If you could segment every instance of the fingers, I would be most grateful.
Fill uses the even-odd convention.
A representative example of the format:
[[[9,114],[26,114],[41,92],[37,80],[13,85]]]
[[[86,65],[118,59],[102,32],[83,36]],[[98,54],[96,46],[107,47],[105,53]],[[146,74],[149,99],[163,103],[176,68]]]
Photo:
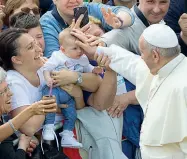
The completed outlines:
[[[71,24],[70,27],[72,30],[75,26],[75,19],[73,19]]]
[[[183,19],[187,19],[187,13],[183,13],[180,18]]]
[[[82,13],[77,20],[74,26],[75,29],[79,29],[80,27],[80,25],[84,16]]]
[[[65,104],[61,104],[57,106],[60,108],[67,108],[69,106]]]
[[[80,29],[83,33],[87,32],[90,28],[90,25],[92,24],[89,23],[87,24]]]
[[[56,99],[45,99],[39,102],[43,103],[41,104],[47,105],[51,104],[56,103]]]
[[[85,43],[87,43],[88,38],[84,35],[76,30],[72,30],[71,35],[73,35],[74,36],[82,42]]]

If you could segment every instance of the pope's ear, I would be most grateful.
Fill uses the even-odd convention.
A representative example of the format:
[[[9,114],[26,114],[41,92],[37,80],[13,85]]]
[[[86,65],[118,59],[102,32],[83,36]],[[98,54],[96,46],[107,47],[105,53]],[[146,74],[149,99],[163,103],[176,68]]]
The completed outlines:
[[[157,50],[153,50],[152,53],[153,59],[155,63],[159,63],[158,62],[160,59],[160,55],[158,51]]]

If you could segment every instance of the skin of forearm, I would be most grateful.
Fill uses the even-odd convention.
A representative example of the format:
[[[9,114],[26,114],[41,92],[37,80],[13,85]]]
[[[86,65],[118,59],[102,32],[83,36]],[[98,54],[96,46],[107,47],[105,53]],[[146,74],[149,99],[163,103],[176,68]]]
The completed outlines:
[[[135,95],[135,90],[131,91],[130,91],[127,93],[126,94],[129,101],[129,104],[135,105],[139,104],[139,103]]]
[[[24,134],[28,136],[33,136],[38,129],[40,128],[44,121],[45,117],[44,115],[36,115],[32,116],[27,122],[25,122],[19,130]],[[23,106],[21,107],[16,109],[11,112],[12,117],[15,117],[23,111],[29,107],[30,106]]]
[[[92,73],[83,73],[82,76],[83,81],[80,85],[83,90],[90,92],[96,92],[98,89],[100,85],[102,80],[101,77]]]
[[[33,112],[31,107],[28,107],[19,114],[12,119],[11,118],[12,123],[14,126],[17,131],[26,121],[27,121],[33,116]],[[0,142],[1,142],[10,136],[14,133],[12,129],[9,124],[10,123],[6,123],[1,126],[0,127]]]
[[[85,107],[85,102],[84,104],[83,96],[81,97],[75,97],[74,99],[76,103],[76,108],[77,110],[81,109]]]
[[[92,95],[92,100],[90,104],[98,110],[104,110],[108,108],[113,104],[116,93],[117,83],[117,77],[115,72],[113,71],[106,71],[102,82],[97,92]]]
[[[45,119],[45,116],[43,115],[36,115],[32,117],[31,117],[20,129],[21,132],[28,136],[31,136],[32,137],[39,129],[42,125]]]

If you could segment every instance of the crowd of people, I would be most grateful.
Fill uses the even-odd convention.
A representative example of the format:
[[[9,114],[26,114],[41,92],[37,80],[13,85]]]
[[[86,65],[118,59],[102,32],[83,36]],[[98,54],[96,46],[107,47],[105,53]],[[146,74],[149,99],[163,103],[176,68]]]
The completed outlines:
[[[89,1],[77,0],[0,0],[0,118],[0,159],[41,159],[45,158],[78,159],[187,159],[187,88],[185,70],[187,66],[187,3],[183,0],[110,0],[106,1],[98,0]],[[82,22],[87,16],[82,13],[75,22],[74,8],[85,6],[89,17],[89,22],[82,27]],[[60,122],[63,127],[55,129]],[[46,145],[50,147],[46,151]],[[57,146],[52,143],[57,142]]]

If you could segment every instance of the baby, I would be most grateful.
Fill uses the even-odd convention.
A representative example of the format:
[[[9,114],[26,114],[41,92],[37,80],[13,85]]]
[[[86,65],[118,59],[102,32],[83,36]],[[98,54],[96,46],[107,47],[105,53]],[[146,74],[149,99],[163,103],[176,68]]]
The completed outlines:
[[[56,87],[52,88],[53,84],[53,80],[51,76],[51,71],[58,71],[62,69],[66,69],[78,72],[78,74],[80,74],[84,72],[92,72],[94,73],[98,71],[98,69],[91,65],[86,55],[85,56],[82,50],[82,49],[75,44],[76,38],[70,34],[70,28],[67,28],[62,31],[59,35],[60,50],[58,51],[53,52],[52,56],[49,59],[45,64],[43,68],[44,70],[44,77],[46,81],[47,85],[47,86],[44,87],[43,91],[43,95],[48,95],[50,91],[50,86],[52,89],[52,95],[56,96],[57,103],[58,105],[63,104],[67,104],[68,106],[67,108],[61,109],[62,114],[64,118],[63,132],[60,133],[61,138],[62,136],[61,142],[61,146],[64,147],[69,147],[78,148],[82,147],[82,144],[77,141],[73,136],[74,136],[73,131],[75,125],[76,117],[77,119],[76,112],[76,108],[75,106],[76,104],[73,98],[65,91],[59,87]],[[54,140],[55,131],[54,133],[54,131],[55,113],[50,113],[46,115],[45,123],[43,131],[43,139],[46,140]],[[84,107],[84,104],[81,106]]]

